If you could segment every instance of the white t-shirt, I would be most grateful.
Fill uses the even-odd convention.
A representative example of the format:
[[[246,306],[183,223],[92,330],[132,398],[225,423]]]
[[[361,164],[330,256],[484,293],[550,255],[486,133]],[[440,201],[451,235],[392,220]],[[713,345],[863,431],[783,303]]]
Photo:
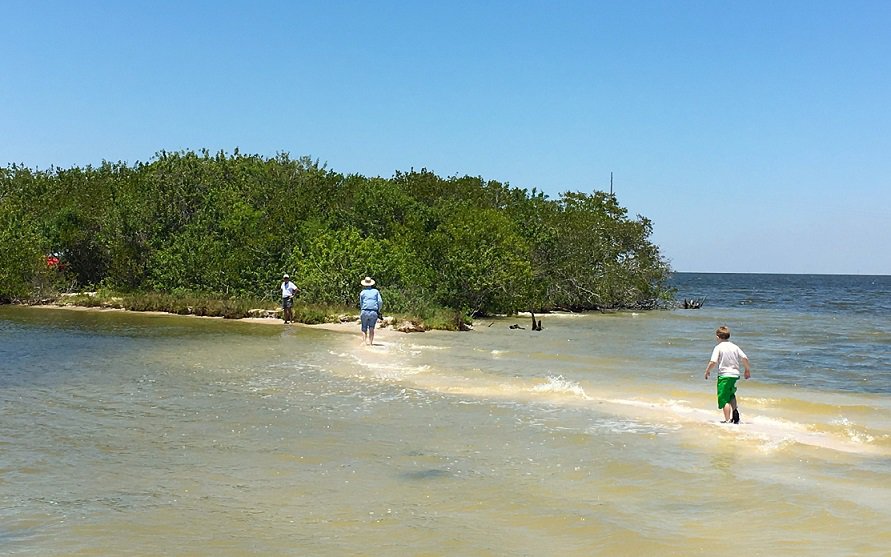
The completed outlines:
[[[717,344],[714,349],[711,356],[710,361],[717,363],[718,372],[718,376],[740,377],[740,370],[743,358],[748,359],[743,351],[735,344],[727,340]]]
[[[285,281],[281,283],[282,297],[284,298],[288,298],[292,297],[294,293],[297,289],[296,285],[290,281]]]

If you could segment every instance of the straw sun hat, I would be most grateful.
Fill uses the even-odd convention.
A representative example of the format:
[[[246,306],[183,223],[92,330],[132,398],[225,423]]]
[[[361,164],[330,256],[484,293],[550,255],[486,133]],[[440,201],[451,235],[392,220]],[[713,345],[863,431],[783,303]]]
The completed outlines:
[[[364,286],[371,286],[375,285],[375,281],[371,278],[367,276],[360,283]]]

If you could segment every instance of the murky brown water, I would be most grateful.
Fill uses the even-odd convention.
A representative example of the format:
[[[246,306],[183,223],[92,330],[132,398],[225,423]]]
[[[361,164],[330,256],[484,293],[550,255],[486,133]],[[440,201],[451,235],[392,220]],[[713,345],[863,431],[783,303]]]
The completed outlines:
[[[812,390],[758,380],[757,350],[750,350],[757,376],[739,388],[745,424],[736,429],[718,424],[712,385],[700,378],[713,328],[709,313],[544,317],[545,331],[508,330],[511,320],[481,323],[470,333],[379,334],[380,346],[361,347],[356,333],[173,317],[0,307],[0,553],[25,556],[458,555],[886,555],[891,544],[891,405],[884,395]],[[690,335],[704,327],[702,340]]]

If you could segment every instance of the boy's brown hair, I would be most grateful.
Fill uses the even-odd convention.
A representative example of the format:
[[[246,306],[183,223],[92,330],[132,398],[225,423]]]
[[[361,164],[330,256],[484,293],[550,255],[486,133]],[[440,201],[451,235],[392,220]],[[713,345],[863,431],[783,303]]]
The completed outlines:
[[[720,326],[716,331],[716,336],[723,340],[727,340],[731,337],[730,329],[726,326]]]

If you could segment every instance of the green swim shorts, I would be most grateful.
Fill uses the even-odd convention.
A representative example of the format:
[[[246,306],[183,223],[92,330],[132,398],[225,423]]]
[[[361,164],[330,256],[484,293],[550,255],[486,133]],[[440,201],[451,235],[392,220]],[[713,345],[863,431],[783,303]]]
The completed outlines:
[[[718,409],[723,409],[725,405],[729,403],[731,399],[735,396],[736,390],[736,383],[739,378],[737,377],[726,376],[717,378],[717,393]]]

